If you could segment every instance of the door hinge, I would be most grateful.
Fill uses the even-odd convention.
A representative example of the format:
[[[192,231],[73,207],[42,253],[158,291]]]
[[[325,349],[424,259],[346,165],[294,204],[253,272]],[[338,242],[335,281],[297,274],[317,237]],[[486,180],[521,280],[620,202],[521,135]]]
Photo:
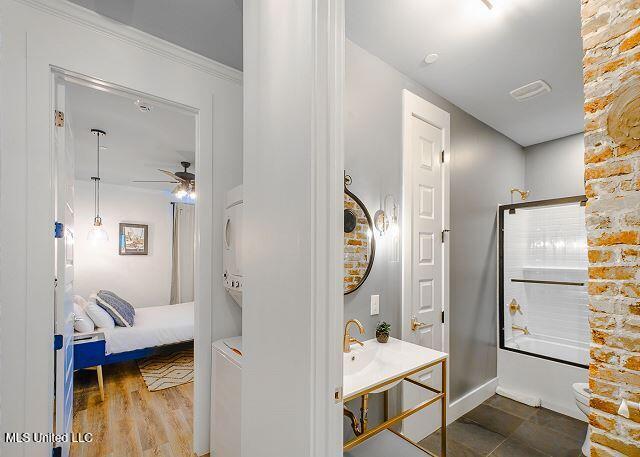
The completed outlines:
[[[62,455],[62,448],[58,446],[52,448],[52,457],[61,457]]]
[[[64,127],[64,112],[56,110],[55,109],[54,121],[54,125],[57,127]]]
[[[441,163],[444,163],[445,161],[445,152],[443,149],[441,152]]]
[[[343,392],[343,388],[341,387],[339,387],[335,389],[334,394],[334,401],[336,404],[341,403],[343,398],[342,394]]]
[[[60,222],[55,222],[54,227],[54,237],[57,238],[63,238],[64,234],[64,224]]]
[[[60,334],[54,334],[54,340],[53,344],[55,352],[56,351],[62,349],[63,345],[63,336]]]
[[[446,311],[442,310],[441,317],[441,321],[444,325],[445,321],[445,312]]]
[[[444,229],[443,231],[442,229],[441,236],[441,242],[444,243],[445,241],[445,234],[446,232],[450,232],[452,230],[448,229]]]

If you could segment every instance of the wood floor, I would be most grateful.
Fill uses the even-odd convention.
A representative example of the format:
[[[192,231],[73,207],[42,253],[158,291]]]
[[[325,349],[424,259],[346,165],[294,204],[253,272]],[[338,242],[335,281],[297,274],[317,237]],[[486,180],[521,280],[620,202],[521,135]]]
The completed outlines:
[[[149,392],[140,374],[135,361],[103,366],[105,393],[105,401],[101,402],[95,371],[83,370],[75,373],[73,432],[89,432],[93,434],[92,443],[72,444],[71,457],[106,457],[141,456],[192,457],[193,415],[193,382],[156,392]]]

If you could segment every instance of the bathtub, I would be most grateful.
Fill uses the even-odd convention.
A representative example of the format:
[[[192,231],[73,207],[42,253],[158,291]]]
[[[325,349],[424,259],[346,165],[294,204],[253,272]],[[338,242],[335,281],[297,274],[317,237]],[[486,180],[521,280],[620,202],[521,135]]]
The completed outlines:
[[[503,389],[516,395],[521,395],[538,398],[542,407],[585,421],[585,417],[576,406],[572,388],[572,384],[576,382],[588,382],[588,369],[577,365],[589,365],[589,344],[567,340],[533,334],[535,335],[519,335],[505,340],[505,348],[498,348],[497,366],[498,370],[498,385]],[[563,360],[571,362],[575,365],[552,360],[552,359]],[[540,356],[526,354],[533,353]]]
[[[505,340],[505,347],[529,353],[536,354],[562,361],[567,361],[576,364],[588,366],[589,362],[589,344],[547,336],[535,335],[527,335],[521,334]]]

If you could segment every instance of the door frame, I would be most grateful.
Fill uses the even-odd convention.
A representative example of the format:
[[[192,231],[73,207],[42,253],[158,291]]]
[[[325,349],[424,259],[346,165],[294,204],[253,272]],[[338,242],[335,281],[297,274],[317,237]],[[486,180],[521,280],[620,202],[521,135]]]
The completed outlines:
[[[166,109],[174,110],[183,114],[193,115],[195,127],[193,133],[196,141],[195,162],[194,172],[198,175],[200,184],[207,182],[211,183],[213,179],[211,171],[205,169],[201,169],[197,166],[203,158],[198,139],[199,113],[198,109],[170,100],[116,84],[54,66],[50,65],[50,76],[53,88],[56,78],[61,78],[64,82],[67,89],[72,85],[89,87],[115,96],[128,98],[133,102],[138,99],[142,99],[154,105],[161,105]],[[212,238],[212,221],[196,217],[195,232],[195,264],[199,266],[202,259],[202,249],[206,249],[201,242],[201,238]],[[198,321],[198,317],[202,312],[202,300],[203,288],[197,286],[198,282],[202,285],[207,283],[206,279],[194,274],[194,323]],[[54,127],[52,122],[51,146],[52,176],[51,180],[53,189],[58,185],[54,170],[61,165],[57,162],[60,158],[55,147],[55,136],[53,132]],[[198,359],[194,359],[194,393],[201,382],[201,368]],[[194,348],[202,347],[199,334],[194,325]],[[195,449],[196,424],[196,408],[194,399],[193,413],[194,421],[194,433],[192,439],[192,445]],[[53,92],[51,98],[51,107],[56,106]],[[197,202],[195,206],[197,215],[199,203]],[[74,408],[72,404],[71,411],[73,417]],[[66,110],[71,111],[70,107],[66,105]],[[53,332],[55,335],[56,329],[54,324]],[[57,373],[54,369],[54,380]],[[210,198],[216,198],[212,194]],[[200,198],[201,189],[198,194]],[[199,190],[204,186],[200,185]],[[65,115],[65,120],[69,119]]]
[[[450,140],[450,114],[406,89],[402,90],[402,171],[403,175],[402,184],[402,278],[401,337],[404,341],[410,335],[409,323],[411,316],[411,281],[412,273],[411,236],[412,228],[410,208],[412,204],[412,173],[410,157],[412,153],[411,120],[415,117],[433,126],[442,130],[442,141],[444,153],[444,160],[441,165],[442,183],[442,200],[443,215],[442,219],[443,229],[450,229],[450,165],[451,161]],[[444,242],[439,245],[443,248],[442,301],[445,320],[442,331],[442,347],[443,352],[449,353],[449,341],[450,315],[449,311],[450,291],[450,232],[444,235]],[[447,384],[447,392],[449,392],[450,376],[450,363],[448,363]],[[447,396],[447,408],[450,404],[450,398]]]
[[[56,86],[57,80],[63,81],[66,91],[71,86],[84,86],[119,97],[128,98],[133,104],[137,99],[142,99],[154,106],[162,105],[163,108],[183,114],[192,115],[194,120],[194,129],[192,133],[197,143],[199,115],[198,110],[186,105],[115,84],[107,82],[50,65],[52,87]],[[52,126],[51,143],[52,176],[51,180],[54,191],[59,184],[58,180],[61,175],[55,172],[62,166],[59,161],[64,159],[55,145],[56,137],[53,131],[57,128]],[[200,239],[202,235],[211,237],[211,225],[205,220],[195,224],[196,235],[201,235],[195,237],[195,261],[197,265],[201,246]],[[201,369],[198,362],[194,359],[194,391],[201,381],[198,376]],[[194,323],[199,312],[201,302],[194,297]],[[195,168],[197,173],[199,160],[201,159],[201,153],[196,146],[195,157]],[[200,176],[204,176],[204,180],[213,180],[211,173],[203,170]],[[194,274],[194,295],[201,295],[201,291],[196,290],[197,275]],[[51,98],[51,106],[56,107],[55,93],[52,89]],[[200,337],[194,334],[194,347],[199,347]],[[69,117],[65,116],[65,121],[74,122]],[[196,202],[195,207],[197,212],[200,203]],[[71,106],[65,106],[65,110],[70,111]],[[58,371],[54,370],[54,380]],[[73,404],[70,410],[73,417]],[[68,443],[63,443],[67,448],[68,453]],[[194,420],[196,414],[194,404]],[[54,324],[54,334],[57,326]],[[195,445],[195,439],[191,442]],[[54,302],[54,313],[56,311]],[[63,456],[65,451],[63,447]],[[66,124],[63,128],[67,128]]]
[[[211,341],[240,333],[240,310],[225,292],[222,283],[222,262],[213,262],[221,256],[223,198],[213,198],[232,186],[234,178],[241,179],[242,129],[242,73],[145,33],[115,22],[77,5],[60,0],[1,0],[2,15],[12,20],[3,22],[2,41],[4,60],[1,91],[4,101],[13,108],[10,116],[2,116],[0,146],[0,218],[12,221],[0,243],[0,275],[3,279],[2,319],[0,323],[0,344],[13,350],[0,353],[3,375],[0,381],[0,393],[3,405],[3,430],[48,432],[53,429],[53,275],[53,246],[52,147],[52,117],[51,80],[53,66],[136,91],[148,98],[151,93],[165,101],[173,101],[196,110],[196,172],[203,178],[198,193],[198,237],[200,244],[196,281],[195,334],[196,383],[194,387],[194,451],[200,455],[209,453],[210,407]],[[51,455],[51,443],[25,443],[21,445],[0,443],[0,449],[13,456],[15,452],[38,456]],[[188,85],[174,84],[179,79],[191,81]]]
[[[343,316],[343,188],[344,154],[343,139],[344,31],[344,0],[246,0],[244,4],[245,141],[244,146],[244,252],[243,339],[244,355],[242,382],[242,453],[246,456],[279,457],[287,454],[303,457],[338,457],[343,455],[342,352]],[[281,328],[285,314],[290,324],[285,331],[265,332],[265,328]],[[276,286],[286,284],[285,290]]]

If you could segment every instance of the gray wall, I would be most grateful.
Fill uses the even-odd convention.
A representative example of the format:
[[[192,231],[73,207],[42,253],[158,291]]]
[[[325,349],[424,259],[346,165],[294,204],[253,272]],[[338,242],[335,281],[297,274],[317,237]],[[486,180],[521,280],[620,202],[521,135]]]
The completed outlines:
[[[573,135],[524,148],[526,161],[525,180],[525,188],[531,191],[529,200],[537,200],[578,195],[584,194],[584,139],[583,132]]]
[[[401,137],[402,89],[407,89],[449,112],[451,116],[451,225],[451,298],[450,307],[451,399],[456,399],[496,376],[496,272],[495,217],[497,204],[509,202],[511,186],[524,186],[524,154],[520,146],[427,89],[419,85],[348,40],[346,47],[346,65],[345,168],[354,180],[350,188],[363,201],[372,215],[380,206],[385,195],[391,193],[400,203],[402,186]],[[345,297],[345,319],[359,318],[365,326],[368,338],[374,337],[375,325],[380,318],[389,322],[394,336],[399,336],[401,305],[401,262],[390,262],[390,242],[384,238],[378,240],[375,262],[369,277],[359,290]],[[380,294],[380,316],[369,316],[371,294]]]

